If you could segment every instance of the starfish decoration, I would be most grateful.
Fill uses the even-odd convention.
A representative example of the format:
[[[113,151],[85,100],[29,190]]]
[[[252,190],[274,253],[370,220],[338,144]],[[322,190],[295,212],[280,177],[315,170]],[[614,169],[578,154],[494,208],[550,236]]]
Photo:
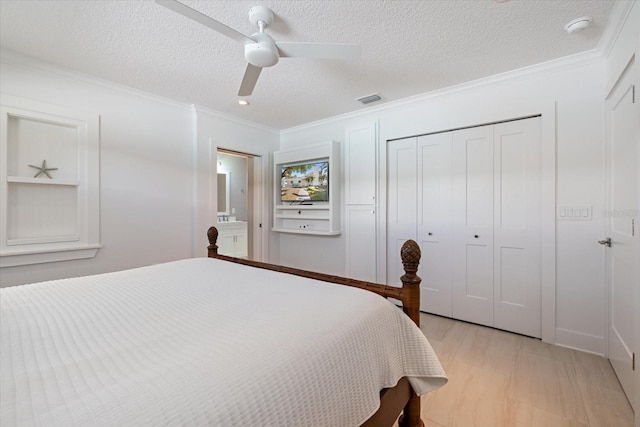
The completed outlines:
[[[58,168],[47,168],[47,164],[46,160],[43,160],[42,165],[43,166],[37,166],[31,165],[29,164],[28,166],[38,170],[38,171],[34,177],[35,178],[36,178],[42,174],[45,174],[48,178],[52,179],[51,175],[47,172],[51,171],[58,170]]]

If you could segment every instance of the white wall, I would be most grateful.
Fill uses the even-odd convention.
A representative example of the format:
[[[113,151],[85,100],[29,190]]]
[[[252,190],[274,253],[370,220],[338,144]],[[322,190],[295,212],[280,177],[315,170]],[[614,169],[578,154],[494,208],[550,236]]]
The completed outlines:
[[[558,343],[604,354],[606,316],[603,262],[603,250],[595,241],[601,239],[604,223],[601,214],[604,204],[604,61],[596,54],[586,54],[552,64],[544,64],[533,70],[504,75],[408,100],[391,108],[379,108],[366,114],[341,117],[282,131],[281,149],[329,140],[344,141],[345,130],[363,121],[379,120],[381,153],[385,153],[385,141],[389,139],[479,124],[540,113],[550,105],[556,104],[557,172],[557,205],[592,205],[594,214],[592,221],[557,221],[556,272],[556,339]],[[332,239],[287,235],[280,238],[280,263],[345,275],[345,236]],[[379,244],[378,281],[384,279],[384,244]],[[381,185],[380,212],[386,211],[384,189]],[[381,217],[380,240],[385,238],[384,221]],[[296,247],[297,251],[285,251],[285,247]],[[379,169],[384,173],[384,155]]]
[[[279,143],[279,131],[229,117],[202,107],[198,107],[194,109],[195,137],[194,145],[196,154],[194,176],[196,198],[198,202],[194,212],[194,254],[201,256],[206,255],[206,230],[216,222],[217,204],[217,186],[211,177],[216,177],[217,149],[223,148],[260,157],[263,168],[257,179],[256,187],[263,189],[260,206],[256,208],[262,215],[262,228],[258,227],[258,221],[250,232],[261,234],[263,261],[270,261],[278,254],[277,237],[269,234],[271,211],[271,176],[271,153],[277,150]]]
[[[0,287],[119,270],[207,254],[206,230],[216,219],[215,191],[201,185],[198,193],[198,171],[215,175],[215,145],[212,153],[198,153],[198,130],[209,140],[220,140],[220,146],[265,156],[268,164],[269,153],[277,148],[279,133],[226,117],[196,110],[190,106],[99,80],[92,77],[74,73],[9,52],[3,52],[0,68],[0,92],[79,110],[88,110],[100,116],[100,224],[102,247],[95,258],[72,261],[3,268],[0,272]],[[204,180],[208,185],[213,179],[209,174]]]

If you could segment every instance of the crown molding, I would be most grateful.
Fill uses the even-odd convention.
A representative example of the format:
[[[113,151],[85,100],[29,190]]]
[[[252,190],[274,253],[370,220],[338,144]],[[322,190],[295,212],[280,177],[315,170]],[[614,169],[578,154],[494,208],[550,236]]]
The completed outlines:
[[[280,134],[280,129],[273,128],[260,124],[218,111],[196,104],[192,104],[192,109],[196,114],[200,113],[204,113],[210,116],[236,123],[244,126],[251,127],[255,129],[278,135]]]
[[[611,11],[606,25],[596,49],[606,58],[609,56],[628,18],[629,17],[634,6],[638,2],[635,0],[617,0],[614,5]]]
[[[603,56],[596,48],[588,51],[514,70],[467,82],[393,101],[377,106],[338,115],[301,125],[281,130],[279,134],[284,135],[327,124],[342,120],[352,119],[394,109],[401,107],[426,101],[435,98],[462,92],[481,87],[504,82],[512,82],[536,76],[555,73],[603,61]]]
[[[168,105],[193,112],[198,111],[226,120],[278,135],[279,130],[233,116],[197,105],[184,103],[148,92],[130,87],[107,80],[54,65],[46,62],[20,53],[12,50],[4,49],[0,49],[0,63],[16,66],[26,70],[38,72],[47,72],[69,80],[78,81],[89,84],[99,86]]]

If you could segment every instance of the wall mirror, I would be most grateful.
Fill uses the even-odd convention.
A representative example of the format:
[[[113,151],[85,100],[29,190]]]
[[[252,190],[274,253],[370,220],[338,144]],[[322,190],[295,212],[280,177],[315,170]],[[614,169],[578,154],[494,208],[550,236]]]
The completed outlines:
[[[217,172],[217,215],[229,215],[229,199],[230,195],[229,186],[230,188],[229,172]]]

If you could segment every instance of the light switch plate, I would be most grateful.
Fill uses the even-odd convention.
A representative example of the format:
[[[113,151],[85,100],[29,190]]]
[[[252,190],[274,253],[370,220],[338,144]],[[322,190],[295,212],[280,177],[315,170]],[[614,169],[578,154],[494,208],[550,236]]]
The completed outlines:
[[[557,219],[560,220],[587,221],[592,221],[592,205],[563,205],[557,207]]]

